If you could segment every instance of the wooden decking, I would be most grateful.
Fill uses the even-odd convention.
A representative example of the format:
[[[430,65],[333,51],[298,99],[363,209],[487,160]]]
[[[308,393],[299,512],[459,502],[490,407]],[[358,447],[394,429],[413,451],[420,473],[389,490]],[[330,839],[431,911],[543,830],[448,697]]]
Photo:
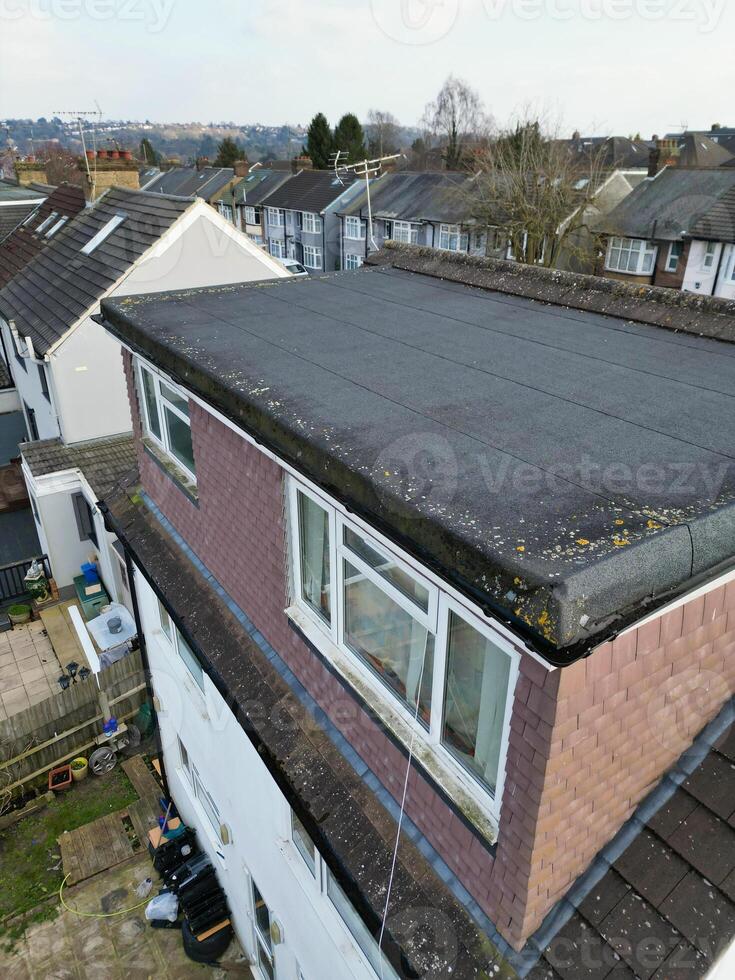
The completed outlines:
[[[140,798],[125,809],[103,817],[85,826],[63,834],[59,839],[64,875],[70,875],[67,884],[71,886],[130,859],[141,851],[147,844],[149,830],[156,825],[160,810],[161,787],[149,769],[142,756],[135,756],[122,762],[122,766]]]
[[[79,642],[68,612],[69,606],[78,605],[75,600],[69,600],[41,610],[40,616],[59,663],[64,666],[73,660],[82,666],[89,667],[89,663]]]

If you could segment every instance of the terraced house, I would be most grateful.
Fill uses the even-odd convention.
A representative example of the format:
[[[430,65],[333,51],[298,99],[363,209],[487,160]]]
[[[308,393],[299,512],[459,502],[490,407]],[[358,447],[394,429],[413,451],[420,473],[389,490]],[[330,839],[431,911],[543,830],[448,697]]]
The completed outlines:
[[[99,504],[128,557],[161,729],[168,783],[179,810],[215,863],[255,976],[280,980],[394,977],[673,978],[703,976],[724,962],[735,936],[735,785],[732,698],[735,687],[734,310],[731,304],[652,289],[645,297],[626,284],[393,246],[360,270],[284,282],[102,300],[100,321],[123,350],[140,473]],[[170,405],[177,411],[180,454],[167,445],[163,432]]]

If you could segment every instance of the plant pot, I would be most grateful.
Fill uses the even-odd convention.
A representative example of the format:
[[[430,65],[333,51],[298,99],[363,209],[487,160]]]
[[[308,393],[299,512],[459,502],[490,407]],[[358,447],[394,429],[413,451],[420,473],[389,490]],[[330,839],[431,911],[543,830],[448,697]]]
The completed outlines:
[[[67,764],[50,771],[48,777],[48,788],[54,792],[62,792],[72,787],[73,779],[71,765]]]
[[[31,617],[31,608],[28,606],[11,606],[7,611],[8,618],[13,625],[20,625],[28,622]]]
[[[87,759],[83,757],[79,757],[72,760],[71,765],[71,772],[73,781],[78,782],[87,778],[89,770]]]

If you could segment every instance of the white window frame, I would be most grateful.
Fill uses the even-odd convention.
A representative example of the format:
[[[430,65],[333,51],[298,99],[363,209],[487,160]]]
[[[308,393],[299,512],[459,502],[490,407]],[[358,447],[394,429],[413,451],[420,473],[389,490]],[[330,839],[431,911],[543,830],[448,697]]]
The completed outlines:
[[[221,844],[221,834],[222,818],[218,807],[203,781],[198,769],[192,759],[191,754],[181,738],[177,736],[178,747],[182,770],[186,773],[191,794],[206,817],[208,822],[214,833],[217,841]]]
[[[123,213],[118,213],[111,218],[80,250],[82,254],[89,255],[93,253],[126,219],[127,215]]]
[[[152,441],[192,483],[196,484],[196,474],[189,469],[172,451],[170,447],[170,439],[165,419],[164,410],[170,411],[188,426],[191,432],[191,419],[161,394],[160,385],[162,383],[176,393],[190,405],[192,404],[188,394],[177,385],[137,358],[137,385],[141,407],[141,416],[146,437]],[[151,425],[143,381],[143,374],[145,370],[152,377],[161,431],[160,439],[155,433]]]
[[[441,223],[439,231],[439,249],[455,252],[466,252],[468,248],[469,238],[467,231],[463,231],[461,224],[451,224]]]
[[[504,783],[513,699],[519,673],[520,653],[503,635],[471,608],[448,594],[413,561],[381,535],[339,512],[334,504],[290,475],[288,495],[294,605],[316,626],[328,642],[320,650],[339,667],[339,660],[347,658],[351,670],[355,671],[379,703],[386,704],[410,729],[416,739],[494,820],[499,819]],[[494,791],[477,775],[466,767],[442,741],[444,714],[444,689],[448,659],[448,625],[450,611],[460,616],[511,660],[496,784]],[[416,710],[407,704],[344,642],[344,558],[434,635],[432,691],[429,726],[417,716]],[[329,624],[301,595],[301,568],[298,493],[303,493],[327,513],[330,538],[330,620]],[[344,528],[348,528],[367,540],[371,548],[383,554],[426,589],[430,595],[426,613],[343,543]]]
[[[267,210],[267,220],[268,224],[280,227],[283,227],[285,223],[285,218],[284,211],[278,208],[268,207]]]
[[[391,234],[392,240],[409,244],[418,244],[419,225],[410,222],[399,220],[393,220],[392,225]]]
[[[228,221],[232,222],[233,218],[233,210],[232,205],[221,202],[220,201],[219,206],[220,214]]]
[[[714,268],[717,251],[718,243],[713,241],[705,242],[705,248],[702,261],[702,269],[710,271]]]
[[[44,236],[45,239],[50,239],[66,224],[69,219],[68,215],[62,215],[46,232]]]
[[[345,270],[353,270],[361,267],[364,263],[364,256],[353,253],[346,253],[345,258]]]
[[[654,273],[658,248],[654,243],[641,239],[618,237],[611,237],[608,243],[605,264],[605,270],[632,275],[650,275]],[[636,258],[635,269],[629,268],[631,259],[635,254]],[[618,251],[618,265],[612,263],[613,254]],[[621,261],[625,255],[625,262]]]
[[[35,234],[42,234],[59,216],[58,212],[52,211],[35,229]]]
[[[204,693],[204,670],[193,650],[181,635],[178,629],[160,600],[156,596],[158,620],[160,631],[172,648],[187,671],[187,675],[193,679],[200,692]],[[195,673],[190,667],[189,660],[182,655],[180,643],[185,647],[186,651],[197,664],[199,670]]]
[[[672,242],[669,247],[665,268],[665,272],[674,274],[677,272],[684,253],[684,246],[683,242]]]
[[[285,244],[281,239],[269,238],[268,243],[268,250],[270,255],[278,259],[286,258],[286,248]]]
[[[321,234],[322,230],[322,219],[317,213],[305,211],[306,212],[302,212],[302,231],[311,234]]]
[[[303,265],[307,268],[315,270],[322,270],[323,266],[323,255],[321,247],[309,245],[303,245]]]
[[[256,210],[254,206],[250,206],[246,205],[244,208],[244,216],[246,224],[260,224],[256,216]]]
[[[249,890],[252,907],[252,922],[255,950],[255,966],[260,976],[265,978],[265,974],[260,965],[261,953],[265,955],[270,967],[273,977],[277,978],[277,974],[272,940],[270,929],[274,915],[254,877],[250,874],[250,886]],[[256,906],[255,888],[260,895],[268,912],[269,926],[269,935],[265,937],[258,924]]]
[[[365,240],[365,224],[359,216],[347,215],[344,220],[344,230],[345,238],[351,240]]]

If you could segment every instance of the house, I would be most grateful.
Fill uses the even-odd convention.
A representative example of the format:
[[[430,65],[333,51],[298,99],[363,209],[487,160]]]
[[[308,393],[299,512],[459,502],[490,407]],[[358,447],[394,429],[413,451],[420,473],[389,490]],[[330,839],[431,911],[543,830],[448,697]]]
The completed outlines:
[[[22,407],[29,442],[59,440],[62,451],[91,446],[104,454],[106,443],[130,432],[131,423],[125,379],[121,369],[120,346],[93,320],[102,297],[139,292],[173,290],[188,286],[283,277],[287,272],[234,228],[202,200],[112,188],[91,207],[70,218],[0,291],[0,326],[9,369]],[[30,498],[38,521],[39,538],[48,555],[59,588],[69,587],[93,544],[86,519],[79,524],[75,494],[85,492],[59,472],[38,482],[21,446],[27,464],[25,471]],[[177,409],[173,404],[169,412],[173,427],[169,445],[178,446]],[[46,515],[54,514],[55,527],[46,521]],[[68,518],[59,525],[57,515],[65,513]],[[87,505],[93,509],[95,499],[87,497]],[[179,454],[185,457],[186,449],[179,445]]]
[[[340,269],[341,257],[340,212],[359,192],[362,185],[351,175],[337,177],[332,171],[302,170],[261,198],[260,206],[263,213],[265,243],[270,254],[279,259],[290,258],[298,260],[311,273]]]
[[[579,132],[575,132],[570,140],[561,140],[561,144],[567,147],[573,159],[578,159],[583,172],[592,165],[595,171],[607,174],[617,170],[638,170],[647,173],[651,151],[656,148],[656,138],[650,141],[625,137],[583,137]]]
[[[666,168],[653,177],[645,180],[615,208],[597,222],[595,228],[602,241],[601,273],[606,277],[729,298],[735,295],[732,264],[735,260],[732,225],[729,221],[726,202],[735,185],[735,169],[726,167],[710,169]]]
[[[104,300],[99,321],[123,347],[140,479],[99,504],[127,554],[158,714],[167,784],[178,809],[214,863],[255,976],[340,978],[645,977],[701,976],[735,937],[732,698],[735,687],[735,473],[732,469],[735,303],[619,284],[614,292],[597,278],[392,245],[359,270],[276,283]],[[151,453],[172,391],[186,419],[192,464],[185,472],[170,453],[165,470]]]
[[[208,165],[188,167],[175,167],[167,171],[155,171],[152,177],[143,184],[141,189],[153,193],[199,198],[212,205],[224,190],[230,188],[245,172],[245,167],[213,167]]]
[[[364,189],[340,210],[343,252],[342,268],[358,268],[371,251],[379,250],[387,240],[482,255],[486,254],[487,236],[485,231],[470,231],[474,223],[470,217],[469,189],[474,178],[469,173],[439,172],[387,172],[370,183],[370,209],[373,221],[372,242],[368,230],[368,195]],[[497,254],[503,256],[504,242]]]
[[[38,190],[6,180],[0,180],[0,243],[6,239],[12,232],[38,208],[45,199],[47,194]]]
[[[264,197],[290,179],[291,174],[258,167],[254,167],[232,187],[221,192],[214,202],[221,214],[249,236],[260,247],[265,244],[264,216],[260,205]]]

